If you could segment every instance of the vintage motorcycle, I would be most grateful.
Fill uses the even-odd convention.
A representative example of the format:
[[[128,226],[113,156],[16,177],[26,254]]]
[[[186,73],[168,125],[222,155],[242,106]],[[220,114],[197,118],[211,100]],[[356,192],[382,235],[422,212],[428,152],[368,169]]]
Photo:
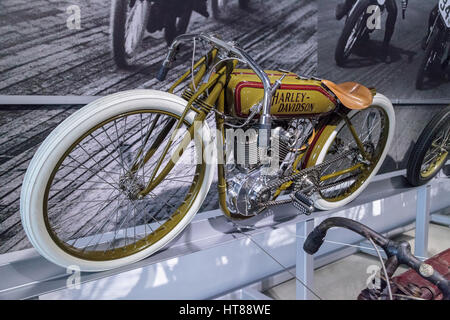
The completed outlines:
[[[207,0],[189,0],[185,1],[175,0],[114,0],[112,3],[111,20],[111,38],[113,57],[118,67],[122,68],[126,68],[134,63],[139,52],[146,31],[152,33],[163,30],[166,42],[170,45],[175,37],[186,32],[193,10],[208,18]]]
[[[446,250],[424,262],[423,262],[411,253],[411,248],[408,242],[391,240],[360,223],[350,219],[339,217],[335,217],[326,219],[321,223],[310,233],[305,241],[303,248],[307,254],[315,254],[320,248],[324,242],[329,229],[334,228],[344,228],[359,234],[371,242],[377,252],[382,264],[382,272],[379,281],[379,285],[364,289],[358,297],[358,300],[450,300],[450,249]],[[393,276],[400,265],[405,265],[411,269],[394,277]],[[384,251],[388,259],[383,263],[381,255],[376,246],[380,246]]]
[[[335,51],[335,60],[338,66],[344,66],[352,52],[359,43],[359,42],[368,37],[370,33],[375,30],[369,28],[368,19],[376,12],[369,10],[371,6],[376,6],[380,12],[380,16],[385,10],[385,0],[357,0],[349,12],[346,19],[344,28],[339,38]],[[402,0],[402,15],[404,20],[408,4],[408,0]]]
[[[423,48],[425,51],[424,59],[420,65],[416,80],[416,87],[419,91],[425,88],[427,78],[433,78],[446,72],[450,62],[450,50],[449,45],[450,41],[450,0],[440,0],[437,7],[433,11],[432,16],[434,19],[431,23],[428,35],[423,44]]]
[[[379,169],[390,147],[395,129],[394,107],[387,98],[374,90],[352,82],[337,84],[323,79],[304,77],[285,70],[263,70],[238,44],[205,34],[192,34],[176,37],[158,75],[159,80],[165,79],[181,43],[186,41],[201,42],[212,49],[195,63],[195,49],[190,67],[166,92],[151,90],[131,90],[104,97],[80,109],[59,125],[41,145],[31,162],[24,179],[21,197],[21,215],[24,228],[31,242],[44,257],[62,266],[76,265],[86,272],[110,269],[141,260],[163,248],[185,228],[200,208],[210,190],[216,167],[219,204],[225,215],[235,223],[260,215],[272,206],[291,203],[302,213],[310,214],[314,207],[324,210],[340,207],[352,201],[365,189]],[[208,124],[215,121],[216,133],[212,133]],[[239,69],[238,64],[247,65],[249,69]]]
[[[450,105],[448,107],[442,110],[434,116],[424,129],[417,141],[413,149],[407,165],[407,178],[410,183],[415,186],[419,186],[425,184],[437,175],[437,174],[447,162],[450,149]]]

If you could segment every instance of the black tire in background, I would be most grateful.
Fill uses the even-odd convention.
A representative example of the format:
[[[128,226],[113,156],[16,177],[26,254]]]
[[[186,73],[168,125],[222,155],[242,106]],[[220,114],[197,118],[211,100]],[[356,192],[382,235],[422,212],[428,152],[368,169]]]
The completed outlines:
[[[426,178],[422,176],[422,165],[427,152],[430,148],[432,143],[438,135],[440,133],[450,127],[450,106],[449,106],[435,115],[422,132],[413,149],[407,165],[407,178],[410,184],[414,186],[420,186],[425,184],[435,176],[445,164],[449,157],[438,167],[435,168],[432,174],[426,177]]]
[[[432,64],[435,61],[429,61],[431,57],[435,54],[437,54],[436,49],[437,45],[437,41],[439,41],[440,37],[440,31],[436,29],[435,28],[425,51],[425,55],[424,58],[421,63],[419,69],[416,79],[416,89],[421,91],[424,87],[424,82],[426,77],[429,70],[428,69]]]
[[[372,2],[369,0],[361,0],[357,5],[355,9],[352,13],[348,18],[346,22],[343,30],[339,38],[335,52],[335,59],[338,66],[343,66],[345,63],[349,55],[345,53],[345,49],[349,38],[354,28],[361,18],[361,17],[366,15],[367,9]],[[358,42],[358,38],[355,43],[350,50],[350,54],[354,46]]]
[[[133,56],[131,56],[126,53],[125,44],[126,39],[125,31],[127,19],[127,7],[130,1],[128,0],[113,0],[112,2],[111,17],[110,21],[111,25],[110,29],[111,34],[112,52],[113,58],[116,64],[120,68],[127,68],[132,64]],[[145,31],[147,20],[146,22],[142,26],[142,37]],[[148,6],[148,2],[146,2]]]

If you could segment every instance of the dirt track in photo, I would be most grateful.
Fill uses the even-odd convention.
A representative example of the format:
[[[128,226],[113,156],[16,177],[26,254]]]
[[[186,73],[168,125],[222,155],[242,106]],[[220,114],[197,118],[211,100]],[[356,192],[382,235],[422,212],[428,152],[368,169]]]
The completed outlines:
[[[366,54],[359,55],[351,54],[347,67],[337,67],[334,56],[337,43],[345,23],[345,18],[338,22],[335,17],[335,7],[344,0],[319,0],[319,23],[318,27],[319,49],[319,60],[318,75],[336,82],[355,81],[367,86],[376,88],[379,92],[384,94],[392,100],[399,99],[417,100],[436,99],[450,99],[450,83],[440,83],[426,90],[417,91],[415,87],[415,82],[419,67],[424,57],[424,51],[421,47],[421,42],[426,33],[429,13],[436,4],[436,0],[422,1],[409,1],[409,6],[406,12],[406,20],[402,19],[400,0],[398,2],[398,14],[395,32],[391,42],[393,62],[389,64],[380,61],[378,57],[384,36],[386,13],[383,13],[382,30],[376,30],[371,36],[371,41]]]
[[[2,42],[0,49],[0,94],[15,95],[103,95],[129,89],[140,88],[163,89],[183,72],[190,61],[191,45],[187,45],[178,58],[178,64],[169,74],[166,82],[160,83],[154,78],[167,51],[167,46],[162,33],[148,35],[144,41],[143,49],[139,56],[140,65],[131,70],[118,70],[111,56],[109,32],[110,1],[95,0],[55,1],[45,0],[21,2],[13,0],[2,0],[0,4],[0,35]],[[187,32],[202,32],[219,34],[226,40],[235,40],[265,68],[282,68],[309,75],[316,73],[317,59],[317,42],[316,37],[317,15],[317,3],[313,0],[290,0],[270,1],[252,0],[248,11],[239,9],[237,1],[232,1],[225,17],[219,21],[193,13],[190,25]],[[69,16],[66,12],[67,6],[76,4],[81,8],[81,30],[69,30],[65,22]]]

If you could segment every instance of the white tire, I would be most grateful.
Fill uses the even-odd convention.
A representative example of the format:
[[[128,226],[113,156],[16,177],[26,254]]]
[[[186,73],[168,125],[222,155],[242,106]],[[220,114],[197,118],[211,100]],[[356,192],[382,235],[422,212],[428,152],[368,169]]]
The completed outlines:
[[[395,112],[392,104],[388,98],[378,93],[374,98],[372,106],[378,106],[384,110],[389,120],[389,128],[387,141],[385,147],[377,164],[369,176],[361,186],[353,193],[344,199],[339,201],[328,201],[322,198],[317,194],[314,195],[314,204],[317,209],[324,210],[330,210],[344,206],[352,201],[359,196],[368,185],[379,170],[385,159],[391,145],[395,130]],[[337,134],[344,125],[344,121],[340,121],[339,125],[335,129],[329,136],[320,153],[315,164],[317,165],[323,162],[330,147],[335,139]],[[355,116],[360,110],[352,110],[348,115],[349,119]]]
[[[63,267],[77,266],[83,271],[93,272],[111,269],[136,262],[156,252],[165,246],[181,232],[189,223],[199,209],[209,190],[215,172],[213,161],[205,161],[205,173],[200,190],[191,207],[178,224],[160,240],[143,250],[128,256],[113,260],[103,261],[91,261],[72,256],[58,246],[52,239],[45,225],[43,210],[44,194],[50,175],[66,150],[85,132],[100,122],[128,111],[143,110],[161,110],[180,116],[185,108],[187,102],[181,98],[172,94],[153,90],[132,90],[111,95],[100,99],[88,105],[76,112],[59,125],[47,138],[42,144],[34,156],[29,166],[24,179],[21,192],[20,209],[22,223],[29,240],[40,254],[54,263]],[[212,143],[210,128],[204,123],[203,129],[200,125],[197,130],[202,134],[204,146]],[[186,121],[193,124],[195,112],[190,112],[186,117]],[[210,154],[206,157],[214,157],[214,154]]]

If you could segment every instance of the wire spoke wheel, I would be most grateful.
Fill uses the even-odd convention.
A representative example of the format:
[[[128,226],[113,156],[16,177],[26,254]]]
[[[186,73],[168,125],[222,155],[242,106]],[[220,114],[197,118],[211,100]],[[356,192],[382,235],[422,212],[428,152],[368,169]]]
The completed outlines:
[[[434,115],[424,129],[416,142],[408,160],[407,169],[407,178],[410,184],[414,186],[420,186],[426,184],[437,175],[437,174],[446,163],[450,149],[450,105]]]
[[[422,178],[426,179],[436,174],[444,164],[447,159],[450,148],[450,125],[449,123],[445,129],[437,133],[435,138],[431,144],[430,149],[426,153],[423,161],[421,167],[421,174]]]
[[[55,243],[66,252],[73,256],[83,259],[97,261],[117,259],[131,255],[154,244],[170,232],[184,216],[198,193],[204,177],[204,165],[198,164],[198,152],[193,139],[168,175],[146,196],[142,198],[138,195],[147,185],[153,176],[157,176],[168,162],[172,160],[176,149],[185,136],[188,127],[185,122],[179,130],[174,131],[178,116],[166,112],[151,110],[139,110],[124,113],[108,119],[91,128],[69,147],[52,172],[45,191],[44,202],[44,220],[49,233]],[[164,149],[173,134],[173,141],[159,168],[155,169]],[[144,162],[144,156],[149,153],[152,155],[148,161]],[[132,169],[137,162],[137,169]]]
[[[389,133],[389,119],[385,111],[381,108],[374,106],[367,109],[359,111],[349,118],[358,136],[364,147],[365,153],[370,157],[366,160],[360,151],[351,131],[347,125],[343,125],[338,131],[324,158],[324,162],[337,157],[343,152],[349,150],[355,150],[354,155],[338,160],[321,170],[320,179],[321,190],[320,194],[323,199],[330,202],[336,202],[347,198],[360,188],[372,173],[377,166],[386,147]]]

